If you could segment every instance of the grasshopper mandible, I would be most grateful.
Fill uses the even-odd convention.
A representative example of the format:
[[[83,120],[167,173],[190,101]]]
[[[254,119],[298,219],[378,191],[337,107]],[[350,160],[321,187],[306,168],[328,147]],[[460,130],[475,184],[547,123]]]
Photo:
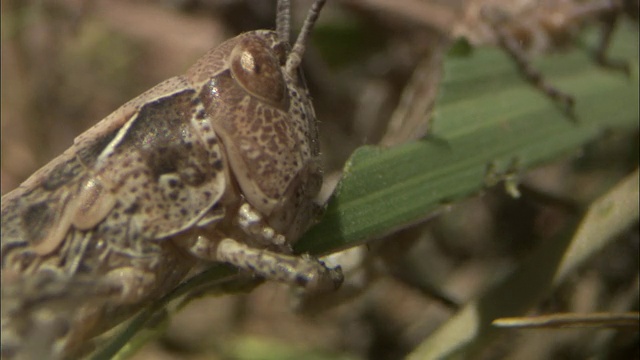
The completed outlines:
[[[337,288],[343,280],[340,268],[330,269],[313,257],[292,255],[291,246],[315,219],[320,207],[314,201],[322,182],[316,117],[299,67],[307,39],[325,1],[315,0],[292,49],[289,44],[289,1],[279,0],[276,31],[260,30],[240,34],[208,52],[182,76],[172,77],[129,102],[76,138],[72,147],[31,176],[16,189],[2,197],[2,277],[3,281],[2,356],[9,358],[23,351],[45,318],[64,323],[52,337],[48,357],[67,357],[79,351],[84,342],[140,308],[145,302],[164,295],[184,279],[190,270],[203,261],[226,262],[264,278],[298,285],[311,292]],[[56,306],[67,301],[65,312]]]

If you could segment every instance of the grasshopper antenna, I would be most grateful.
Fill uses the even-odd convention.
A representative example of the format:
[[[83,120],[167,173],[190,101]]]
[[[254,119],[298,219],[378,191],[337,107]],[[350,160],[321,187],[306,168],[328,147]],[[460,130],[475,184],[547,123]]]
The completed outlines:
[[[277,6],[276,25],[276,30],[279,41],[285,43],[289,43],[290,31],[290,0],[278,0]]]
[[[311,7],[300,32],[297,38],[294,46],[287,59],[285,71],[292,77],[294,77],[296,69],[299,67],[305,50],[305,45],[313,27],[326,0],[316,0]],[[286,16],[279,13],[278,16],[278,33],[281,37],[280,18]],[[285,2],[288,6],[288,1],[280,0],[278,6],[278,11],[283,7]],[[287,19],[289,14],[287,10]],[[287,23],[287,29],[288,27],[288,21]]]

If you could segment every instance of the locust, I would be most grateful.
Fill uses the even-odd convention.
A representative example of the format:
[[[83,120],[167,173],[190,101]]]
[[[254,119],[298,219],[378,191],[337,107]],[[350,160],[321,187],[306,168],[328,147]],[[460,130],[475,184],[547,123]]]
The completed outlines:
[[[331,268],[309,255],[293,255],[292,246],[315,220],[323,206],[315,201],[322,183],[317,121],[300,66],[307,40],[325,0],[315,0],[293,46],[289,44],[290,1],[279,0],[275,30],[257,30],[238,35],[206,53],[185,74],[168,79],[130,101],[77,137],[69,149],[33,174],[17,188],[2,197],[2,358],[34,357],[67,358],[80,355],[87,341],[126,319],[149,302],[164,295],[177,286],[199,263],[226,262],[252,275],[301,287],[308,292],[324,291],[338,288],[344,279],[340,267]]]

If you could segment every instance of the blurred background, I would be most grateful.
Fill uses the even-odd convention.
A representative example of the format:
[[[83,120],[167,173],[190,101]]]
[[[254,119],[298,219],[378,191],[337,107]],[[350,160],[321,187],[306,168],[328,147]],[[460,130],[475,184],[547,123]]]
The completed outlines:
[[[570,157],[531,171],[523,178],[521,199],[513,199],[500,186],[426,217],[431,220],[369,243],[354,254],[361,290],[356,296],[331,300],[331,306],[296,311],[294,305],[298,300],[286,286],[267,283],[248,293],[196,299],[163,325],[164,333],[137,352],[132,359],[395,359],[405,357],[463,304],[512,269],[541,242],[565,231],[579,217],[581,209],[638,166],[638,131],[612,132]],[[75,137],[127,101],[166,78],[181,74],[210,48],[243,31],[274,27],[275,1],[227,0],[38,0],[2,0],[1,189],[3,194],[19,185],[26,177],[70,146]],[[303,63],[321,129],[328,195],[350,153],[363,144],[396,145],[428,134],[430,112],[441,75],[441,63],[453,39],[452,34],[480,1],[360,0],[329,1],[321,15]],[[531,314],[638,310],[638,273],[640,244],[637,221],[583,268],[548,296]],[[590,358],[637,359],[640,355],[637,328],[630,331],[576,329],[511,331],[480,353],[476,358],[549,359],[581,359]],[[292,31],[296,34],[312,1],[294,1]],[[581,3],[567,0],[558,3]]]

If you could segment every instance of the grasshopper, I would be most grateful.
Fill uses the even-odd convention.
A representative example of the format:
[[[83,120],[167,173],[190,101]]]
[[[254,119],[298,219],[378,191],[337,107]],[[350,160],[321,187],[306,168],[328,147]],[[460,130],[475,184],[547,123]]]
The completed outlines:
[[[322,207],[314,202],[322,183],[317,125],[314,111],[300,68],[306,42],[325,0],[314,1],[293,48],[289,44],[289,1],[279,0],[276,31],[260,30],[240,34],[208,52],[182,76],[170,78],[130,101],[75,139],[73,146],[32,175],[16,189],[2,196],[2,357],[35,356],[32,344],[43,344],[36,354],[51,358],[75,357],[89,340],[177,286],[195,266],[207,262],[225,262],[263,278],[293,284],[311,292],[337,288],[343,279],[340,268],[329,268],[309,255],[293,256],[291,246],[313,222]],[[48,341],[37,339],[47,334]]]

